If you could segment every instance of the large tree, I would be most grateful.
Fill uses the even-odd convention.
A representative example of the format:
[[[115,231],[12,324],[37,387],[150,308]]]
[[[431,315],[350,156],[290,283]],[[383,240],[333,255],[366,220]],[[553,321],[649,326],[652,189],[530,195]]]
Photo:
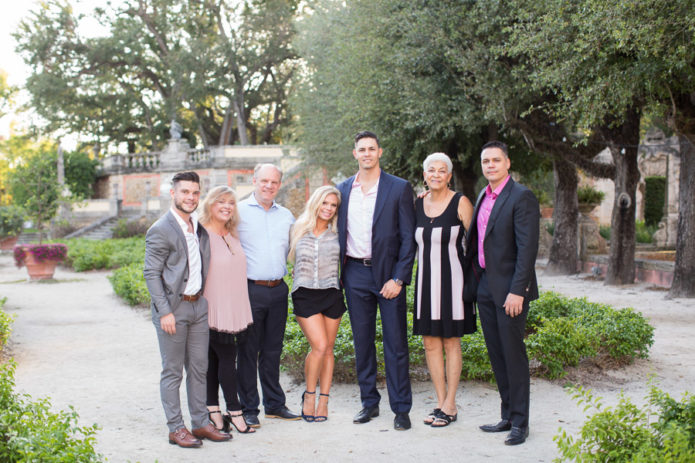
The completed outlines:
[[[31,104],[47,123],[46,129],[80,133],[84,137],[103,146],[127,142],[131,150],[158,147],[168,137],[167,130],[174,118],[184,126],[184,137],[206,144],[252,143],[278,141],[278,127],[288,119],[286,100],[297,66],[291,44],[296,6],[296,0],[199,0],[126,0],[113,6],[95,9],[93,15],[107,32],[104,36],[86,37],[80,33],[84,17],[75,15],[69,3],[62,0],[52,0],[38,5],[29,18],[23,20],[15,34],[20,52],[33,71],[26,84],[32,98]]]

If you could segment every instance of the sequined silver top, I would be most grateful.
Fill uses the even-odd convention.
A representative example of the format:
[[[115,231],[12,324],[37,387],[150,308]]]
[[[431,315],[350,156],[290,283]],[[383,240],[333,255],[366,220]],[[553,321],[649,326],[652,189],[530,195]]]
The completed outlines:
[[[318,237],[310,232],[301,237],[297,243],[295,251],[294,278],[292,292],[301,287],[312,289],[322,289],[333,288],[340,289],[339,280],[339,270],[340,248],[337,233],[327,230]]]

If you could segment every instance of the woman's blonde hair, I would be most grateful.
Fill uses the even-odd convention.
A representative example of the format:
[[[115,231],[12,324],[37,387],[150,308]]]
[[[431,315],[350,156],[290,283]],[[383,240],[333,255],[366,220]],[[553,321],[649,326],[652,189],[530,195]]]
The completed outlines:
[[[203,225],[207,225],[212,221],[211,212],[211,205],[223,196],[230,195],[234,199],[235,205],[234,211],[229,220],[225,224],[225,229],[231,234],[236,237],[238,237],[237,229],[240,219],[238,208],[238,202],[236,194],[234,190],[228,186],[223,185],[212,188],[202,202],[202,211],[199,218],[199,222]]]
[[[316,225],[319,209],[328,195],[336,194],[338,206],[340,206],[341,200],[341,195],[338,189],[331,185],[327,185],[317,188],[309,199],[302,214],[298,217],[291,230],[290,237],[290,243],[289,260],[294,260],[296,246],[300,238],[306,234],[313,231]],[[338,210],[328,224],[329,229],[337,233],[337,224]]]

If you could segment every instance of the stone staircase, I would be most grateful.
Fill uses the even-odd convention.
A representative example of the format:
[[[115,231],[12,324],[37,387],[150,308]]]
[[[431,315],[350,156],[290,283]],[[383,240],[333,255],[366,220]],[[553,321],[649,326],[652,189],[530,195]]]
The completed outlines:
[[[89,225],[69,234],[64,238],[83,238],[93,240],[103,240],[112,238],[114,228],[119,219],[119,216],[111,216]]]

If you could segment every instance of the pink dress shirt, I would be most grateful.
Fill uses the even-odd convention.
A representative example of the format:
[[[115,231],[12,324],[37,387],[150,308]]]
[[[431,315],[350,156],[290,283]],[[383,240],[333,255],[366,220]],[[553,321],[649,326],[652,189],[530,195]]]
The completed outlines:
[[[478,246],[478,257],[480,268],[486,268],[484,249],[483,245],[488,222],[493,208],[497,198],[508,182],[510,178],[509,174],[506,179],[493,191],[492,191],[489,183],[485,190],[485,195],[482,199],[477,218]]]

